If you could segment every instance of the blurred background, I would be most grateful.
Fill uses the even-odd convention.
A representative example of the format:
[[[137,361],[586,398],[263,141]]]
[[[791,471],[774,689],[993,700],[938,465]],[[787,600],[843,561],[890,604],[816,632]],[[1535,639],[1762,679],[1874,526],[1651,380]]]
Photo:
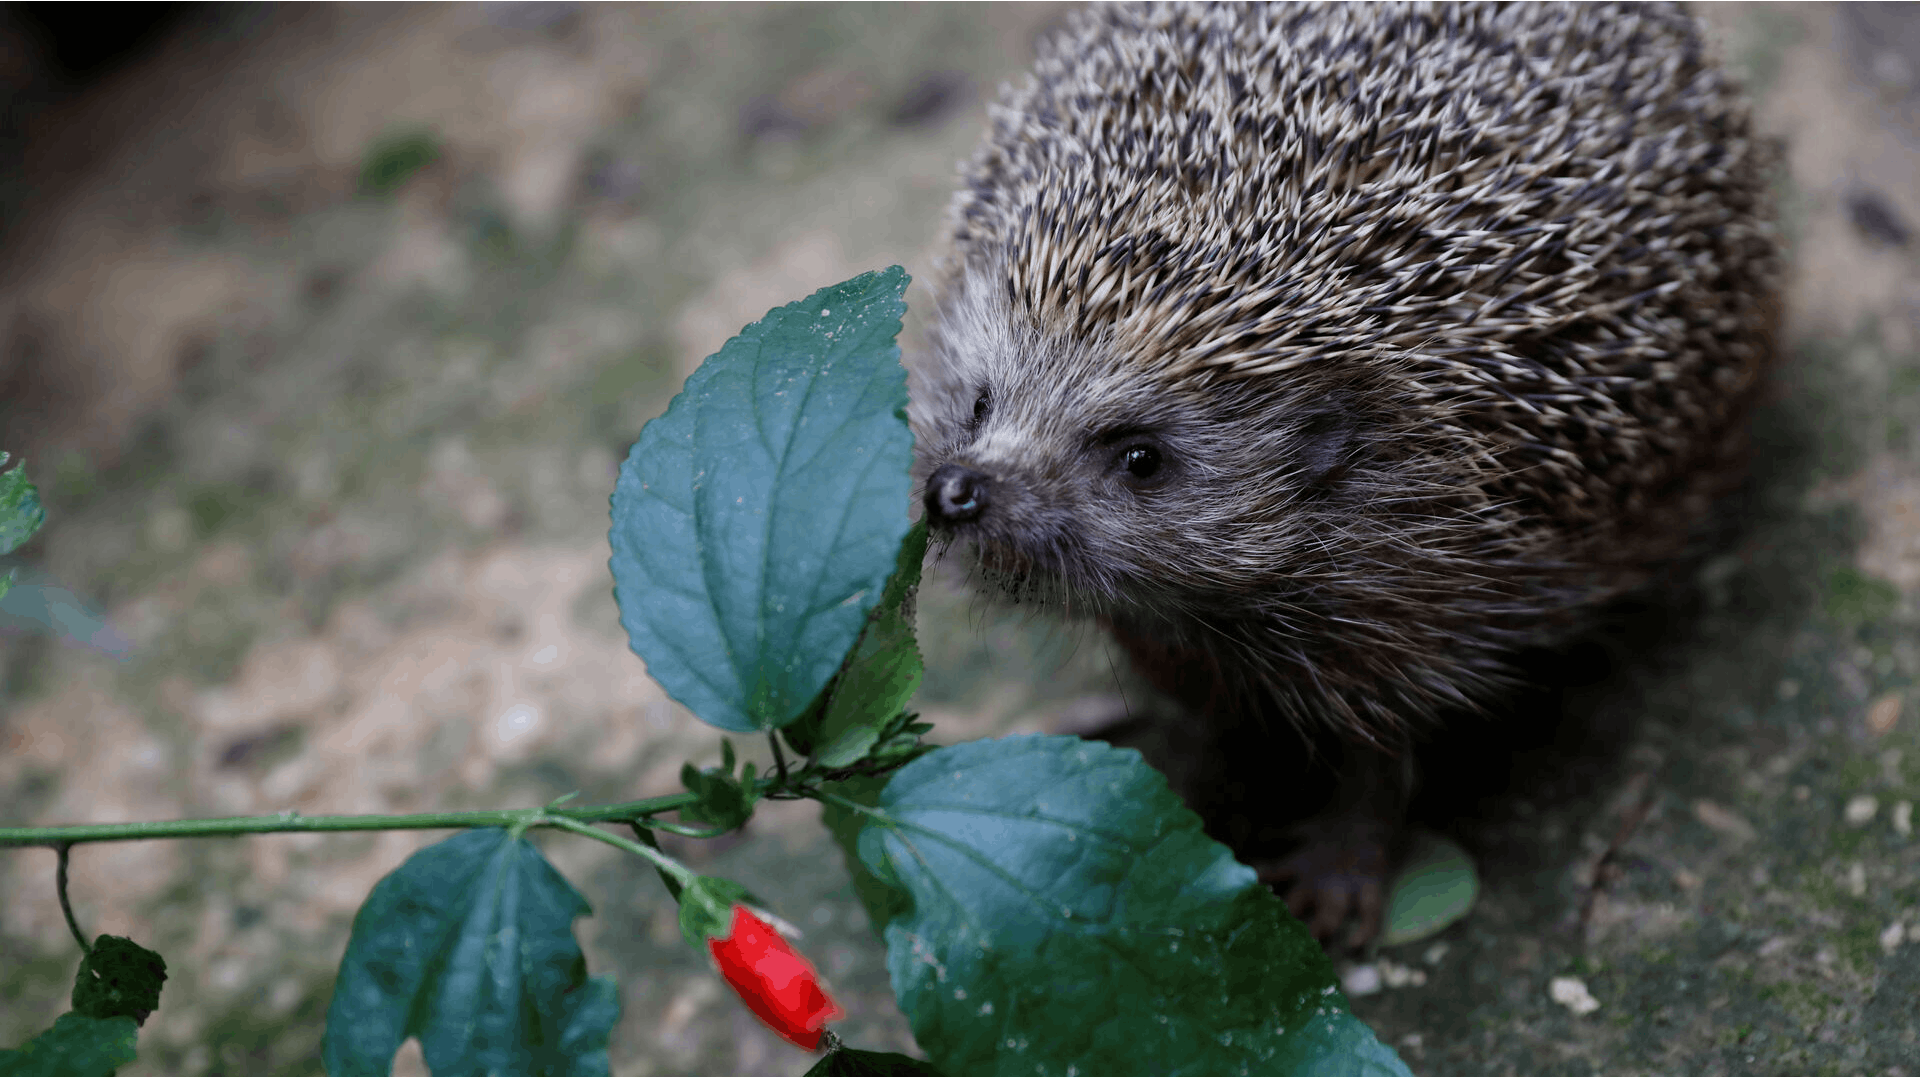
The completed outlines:
[[[0,602],[0,820],[30,824],[277,812],[350,813],[537,804],[574,790],[602,802],[675,791],[682,760],[717,761],[718,739],[655,688],[619,630],[606,567],[607,498],[628,445],[700,360],[765,310],[865,270],[895,263],[925,273],[946,199],[996,86],[1022,71],[1058,5],[498,5],[126,5],[0,4],[0,446],[26,459],[48,507],[49,526],[13,559],[24,583]],[[1761,432],[1760,491],[1746,540],[1702,573],[1703,623],[1683,647],[1596,688],[1595,706],[1634,713],[1636,733],[1595,787],[1509,803],[1465,832],[1488,882],[1479,912],[1432,946],[1393,959],[1421,974],[1356,1006],[1420,1073],[1893,1072],[1920,1055],[1920,848],[1896,806],[1920,798],[1920,740],[1905,697],[1920,667],[1914,631],[1920,567],[1920,22],[1913,5],[1721,5],[1699,10],[1786,150],[1781,196],[1794,269],[1785,368]],[[82,846],[72,860],[79,922],[160,948],[171,976],[130,1074],[316,1074],[319,1027],[351,916],[373,883],[434,833]],[[760,1028],[678,936],[672,905],[642,865],[592,842],[540,840],[596,910],[579,928],[592,970],[622,982],[616,1074],[798,1075],[810,1061]],[[1072,729],[1127,688],[1099,637],[986,608],[936,577],[923,602],[924,710],[944,742],[1015,730]],[[775,897],[851,1013],[842,1035],[867,1049],[910,1049],[876,942],[810,806],[766,807],[743,838],[675,847],[686,858]],[[76,955],[53,894],[51,852],[0,852],[0,1044],[16,1044],[64,1011]],[[1664,792],[1628,844],[1598,910],[1570,925],[1598,857],[1650,775]],[[1548,998],[1548,977],[1581,973],[1604,1008],[1577,1019]],[[396,1072],[424,1072],[411,1045]]]

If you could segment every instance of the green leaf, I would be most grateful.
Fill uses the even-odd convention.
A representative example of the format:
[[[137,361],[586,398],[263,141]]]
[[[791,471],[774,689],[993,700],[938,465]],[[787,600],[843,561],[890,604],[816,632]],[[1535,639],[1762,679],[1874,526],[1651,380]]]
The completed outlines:
[[[704,957],[708,952],[706,942],[710,938],[728,935],[732,929],[732,907],[748,899],[746,888],[738,883],[721,877],[699,876],[686,886],[679,897],[679,923],[684,936]]]
[[[135,1062],[136,1056],[137,1024],[130,1016],[100,1018],[69,1012],[57,1018],[52,1028],[17,1049],[0,1051],[0,1077],[109,1077],[117,1068]]]
[[[716,769],[700,770],[689,763],[683,765],[681,776],[686,788],[700,798],[699,803],[680,809],[680,815],[684,820],[722,827],[731,830],[743,826],[751,816],[756,796],[749,783],[737,779],[726,770]]]
[[[370,147],[364,158],[359,179],[359,190],[362,195],[387,195],[397,190],[418,171],[438,160],[441,154],[439,142],[429,130],[394,131],[384,136]]]
[[[859,640],[831,686],[829,702],[819,714],[817,728],[807,730],[811,758],[824,767],[845,767],[868,757],[892,720],[908,705],[919,686],[925,668],[914,635],[912,601],[928,543],[925,521],[913,527],[902,542],[893,576]]]
[[[892,768],[900,766],[926,753],[937,750],[936,746],[920,743],[920,737],[932,728],[930,724],[918,721],[918,715],[911,712],[901,712],[881,730],[879,741],[867,754],[867,761]]]
[[[44,524],[45,512],[34,485],[28,480],[23,462],[11,469],[0,473],[0,555],[11,553],[29,539]],[[4,468],[10,454],[0,451],[0,468]]]
[[[1424,939],[1440,932],[1470,912],[1477,896],[1478,878],[1470,858],[1459,846],[1437,835],[1423,832],[1415,835],[1404,865],[1393,884],[1386,911],[1381,944],[1391,946]]]
[[[93,1018],[130,1017],[139,1025],[157,1008],[162,985],[167,978],[165,961],[158,953],[144,948],[126,938],[102,934],[96,940],[91,951],[83,959],[72,991],[70,1004],[75,1012]]]
[[[928,1063],[902,1054],[889,1052],[872,1052],[843,1048],[831,1052],[806,1072],[805,1077],[942,1077],[941,1072]]]
[[[13,581],[12,590],[0,591],[0,631],[22,631],[45,632],[79,642],[107,654],[122,655],[131,647],[88,603],[40,567],[28,565],[7,570]]]
[[[578,1077],[609,1074],[607,1043],[619,1012],[618,989],[610,978],[587,979],[584,958],[572,934],[572,920],[591,912],[584,900],[530,843],[499,829],[468,830],[417,853],[377,885],[356,916],[327,1017],[322,1057],[329,1077],[387,1076],[395,1053],[406,1037],[419,1038],[427,1065],[435,1076],[501,1074]]]
[[[920,1044],[941,1068],[956,1076],[1074,1072],[1107,1075],[1299,1074],[1408,1075],[1406,1068],[1346,1007],[1325,954],[1255,874],[1201,832],[1200,823],[1136,752],[1066,737],[1015,737],[942,748],[897,771],[879,799],[888,821],[867,823],[858,840],[860,856],[878,879],[893,879],[913,903],[885,927],[894,990]]]
[[[1850,625],[1882,620],[1892,615],[1899,606],[1899,591],[1892,584],[1850,566],[1842,566],[1829,573],[1825,605],[1826,612],[1831,619]]]
[[[703,363],[663,414],[645,427],[622,468],[612,499],[611,562],[617,603],[633,649],[662,688],[707,723],[732,731],[776,730],[791,721],[816,698],[864,629],[868,611],[878,603],[906,531],[912,438],[905,421],[905,380],[896,343],[908,275],[895,267],[838,284],[768,313]]]

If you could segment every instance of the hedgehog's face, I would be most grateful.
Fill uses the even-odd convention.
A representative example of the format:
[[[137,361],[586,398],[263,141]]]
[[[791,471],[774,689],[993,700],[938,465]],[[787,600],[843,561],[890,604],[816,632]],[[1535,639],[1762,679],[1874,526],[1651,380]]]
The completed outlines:
[[[945,308],[932,355],[916,365],[912,411],[918,447],[915,478],[933,531],[975,551],[987,582],[1013,597],[1068,604],[1087,613],[1140,614],[1149,611],[1223,615],[1285,565],[1282,556],[1303,518],[1294,509],[1335,446],[1353,440],[1351,428],[1334,429],[1319,416],[1290,420],[1242,386],[1158,378],[1105,345],[1029,330],[963,294]]]

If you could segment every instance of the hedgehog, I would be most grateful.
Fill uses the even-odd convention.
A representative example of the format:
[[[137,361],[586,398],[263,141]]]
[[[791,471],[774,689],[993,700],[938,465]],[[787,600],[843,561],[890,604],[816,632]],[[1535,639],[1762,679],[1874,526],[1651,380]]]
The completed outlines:
[[[1102,625],[1194,733],[1256,730],[1272,745],[1335,743],[1340,785],[1327,812],[1300,823],[1298,850],[1254,865],[1324,940],[1348,924],[1354,943],[1373,935],[1409,795],[1408,744],[1516,689],[1516,653],[1575,637],[1605,603],[1638,590],[1694,543],[1713,507],[1743,476],[1744,421],[1771,355],[1780,259],[1767,196],[1776,150],[1753,132],[1743,97],[1683,10],[1666,4],[1280,4],[1103,4],[1079,11],[1045,44],[1023,87],[1006,87],[948,212],[925,348],[909,360],[917,494],[931,527],[987,592]],[[1261,780],[1228,786],[1244,812],[1260,811]]]

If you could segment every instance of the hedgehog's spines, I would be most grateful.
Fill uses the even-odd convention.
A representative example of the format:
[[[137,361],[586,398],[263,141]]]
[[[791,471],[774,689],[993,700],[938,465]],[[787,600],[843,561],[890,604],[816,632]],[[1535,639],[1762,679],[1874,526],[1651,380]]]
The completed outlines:
[[[1498,5],[1102,5],[1076,12],[1021,85],[1006,87],[951,206],[932,361],[916,371],[915,419],[924,461],[961,461],[1004,484],[999,516],[975,528],[985,568],[1009,592],[1142,626],[1209,655],[1291,714],[1346,723],[1406,721],[1498,682],[1501,650],[1560,632],[1593,602],[1632,586],[1675,550],[1737,469],[1739,420],[1769,354],[1779,263],[1768,211],[1769,150],[1752,135],[1738,90],[1709,63],[1695,24],[1673,5]],[[1086,441],[1086,431],[1129,426],[1153,432],[1175,478],[1153,488],[1128,486]],[[990,384],[998,402],[988,423],[963,426],[975,395]]]

